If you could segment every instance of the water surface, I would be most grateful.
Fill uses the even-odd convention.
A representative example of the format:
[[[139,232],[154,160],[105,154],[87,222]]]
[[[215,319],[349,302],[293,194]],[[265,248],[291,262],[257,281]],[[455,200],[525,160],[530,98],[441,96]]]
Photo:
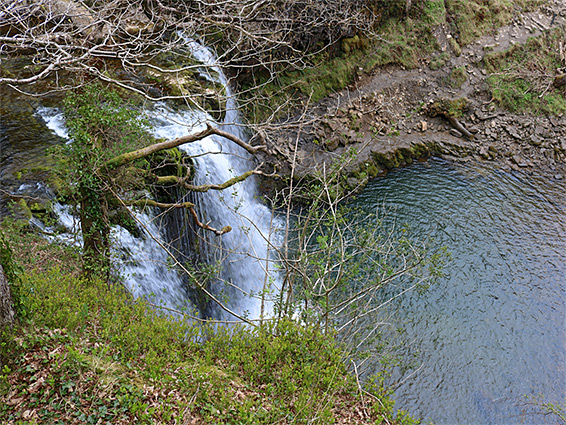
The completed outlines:
[[[367,209],[390,207],[397,222],[410,224],[413,235],[434,239],[436,246],[447,246],[452,258],[445,269],[446,276],[424,294],[413,293],[399,300],[395,306],[397,321],[406,325],[406,340],[412,342],[410,350],[418,350],[422,367],[398,388],[395,395],[398,405],[418,417],[432,420],[437,424],[471,423],[475,424],[556,423],[556,419],[538,414],[526,397],[543,396],[545,401],[565,403],[566,397],[566,183],[551,176],[525,174],[501,170],[487,164],[453,164],[439,159],[391,172],[386,178],[373,181],[355,202]]]

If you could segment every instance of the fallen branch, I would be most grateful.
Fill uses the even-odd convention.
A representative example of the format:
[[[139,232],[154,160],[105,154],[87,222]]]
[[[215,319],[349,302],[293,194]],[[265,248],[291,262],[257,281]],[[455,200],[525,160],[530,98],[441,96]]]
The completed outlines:
[[[474,139],[474,134],[467,130],[463,124],[459,121],[457,117],[461,116],[464,110],[467,109],[468,103],[467,99],[463,98],[457,99],[453,99],[439,98],[429,106],[429,113],[433,116],[442,116],[448,120],[456,130],[458,130],[461,134],[470,139]]]
[[[474,139],[474,134],[473,134],[464,127],[459,121],[459,120],[452,116],[445,114],[443,115],[448,119],[455,129],[462,133],[465,136],[470,139]]]

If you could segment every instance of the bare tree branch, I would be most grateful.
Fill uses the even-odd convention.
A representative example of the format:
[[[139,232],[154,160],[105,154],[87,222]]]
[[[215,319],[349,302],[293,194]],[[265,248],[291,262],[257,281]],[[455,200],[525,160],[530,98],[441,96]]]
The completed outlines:
[[[171,149],[187,143],[191,143],[197,141],[214,134],[227,138],[240,146],[249,152],[254,153],[265,150],[265,146],[259,146],[255,147],[248,144],[239,138],[227,132],[211,126],[207,123],[207,128],[201,132],[195,133],[175,139],[154,144],[144,148],[131,152],[127,152],[108,161],[100,168],[111,170],[119,167],[136,160],[167,149]]]
[[[199,220],[196,212],[193,207],[190,207],[189,210],[194,221],[195,221],[196,225],[206,230],[212,231],[214,233],[218,236],[220,236],[231,231],[233,229],[228,225],[224,227],[220,230],[218,230],[209,226],[208,224],[204,223],[203,223]]]

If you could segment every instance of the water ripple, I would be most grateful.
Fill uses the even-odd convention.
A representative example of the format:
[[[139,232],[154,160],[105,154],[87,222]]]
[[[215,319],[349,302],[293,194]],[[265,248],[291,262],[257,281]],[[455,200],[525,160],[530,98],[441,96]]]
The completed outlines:
[[[544,395],[545,401],[562,402],[566,399],[566,336],[565,332],[566,252],[566,184],[551,177],[510,172],[480,164],[456,165],[438,159],[426,164],[420,164],[390,173],[386,178],[373,181],[355,202],[369,210],[388,210],[390,219],[410,225],[413,234],[431,239],[451,252],[452,260],[445,270],[446,276],[424,295],[413,294],[400,300],[395,306],[399,320],[405,323],[408,338],[420,352],[423,368],[399,388],[396,395],[399,405],[420,417],[433,419],[437,424],[468,423],[538,423],[542,417],[525,414],[526,396]]]

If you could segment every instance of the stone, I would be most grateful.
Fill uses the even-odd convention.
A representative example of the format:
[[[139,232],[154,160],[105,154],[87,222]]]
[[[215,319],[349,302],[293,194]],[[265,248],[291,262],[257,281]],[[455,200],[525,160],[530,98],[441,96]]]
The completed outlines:
[[[524,168],[529,166],[529,165],[520,155],[516,154],[514,154],[511,159],[518,167]]]
[[[353,189],[357,189],[360,185],[361,184],[359,180],[353,177],[348,177],[347,179],[347,183],[349,187]]]
[[[343,127],[337,122],[333,120],[329,120],[324,122],[329,126],[332,131],[336,132],[342,129]]]
[[[566,74],[562,74],[564,75],[560,75],[556,76],[553,82],[554,87],[558,88],[566,85]]]
[[[490,157],[490,155],[488,149],[484,146],[482,146],[479,153],[482,158],[485,159],[489,159]]]
[[[517,139],[521,139],[522,137],[517,128],[513,125],[509,125],[505,127],[507,131],[513,138]]]
[[[451,129],[450,132],[451,135],[455,137],[461,138],[463,136],[461,132],[455,129]]]
[[[531,135],[530,140],[531,144],[535,146],[539,146],[542,144],[543,140],[543,139],[536,134],[532,134],[534,135]]]
[[[542,136],[545,136],[548,132],[546,128],[540,125],[537,125],[535,128],[535,134]]]
[[[426,121],[421,121],[420,124],[420,129],[422,132],[427,131],[428,127],[428,125]]]
[[[340,141],[338,137],[334,137],[330,139],[327,139],[326,142],[326,147],[328,151],[333,151],[337,149],[340,143]]]

